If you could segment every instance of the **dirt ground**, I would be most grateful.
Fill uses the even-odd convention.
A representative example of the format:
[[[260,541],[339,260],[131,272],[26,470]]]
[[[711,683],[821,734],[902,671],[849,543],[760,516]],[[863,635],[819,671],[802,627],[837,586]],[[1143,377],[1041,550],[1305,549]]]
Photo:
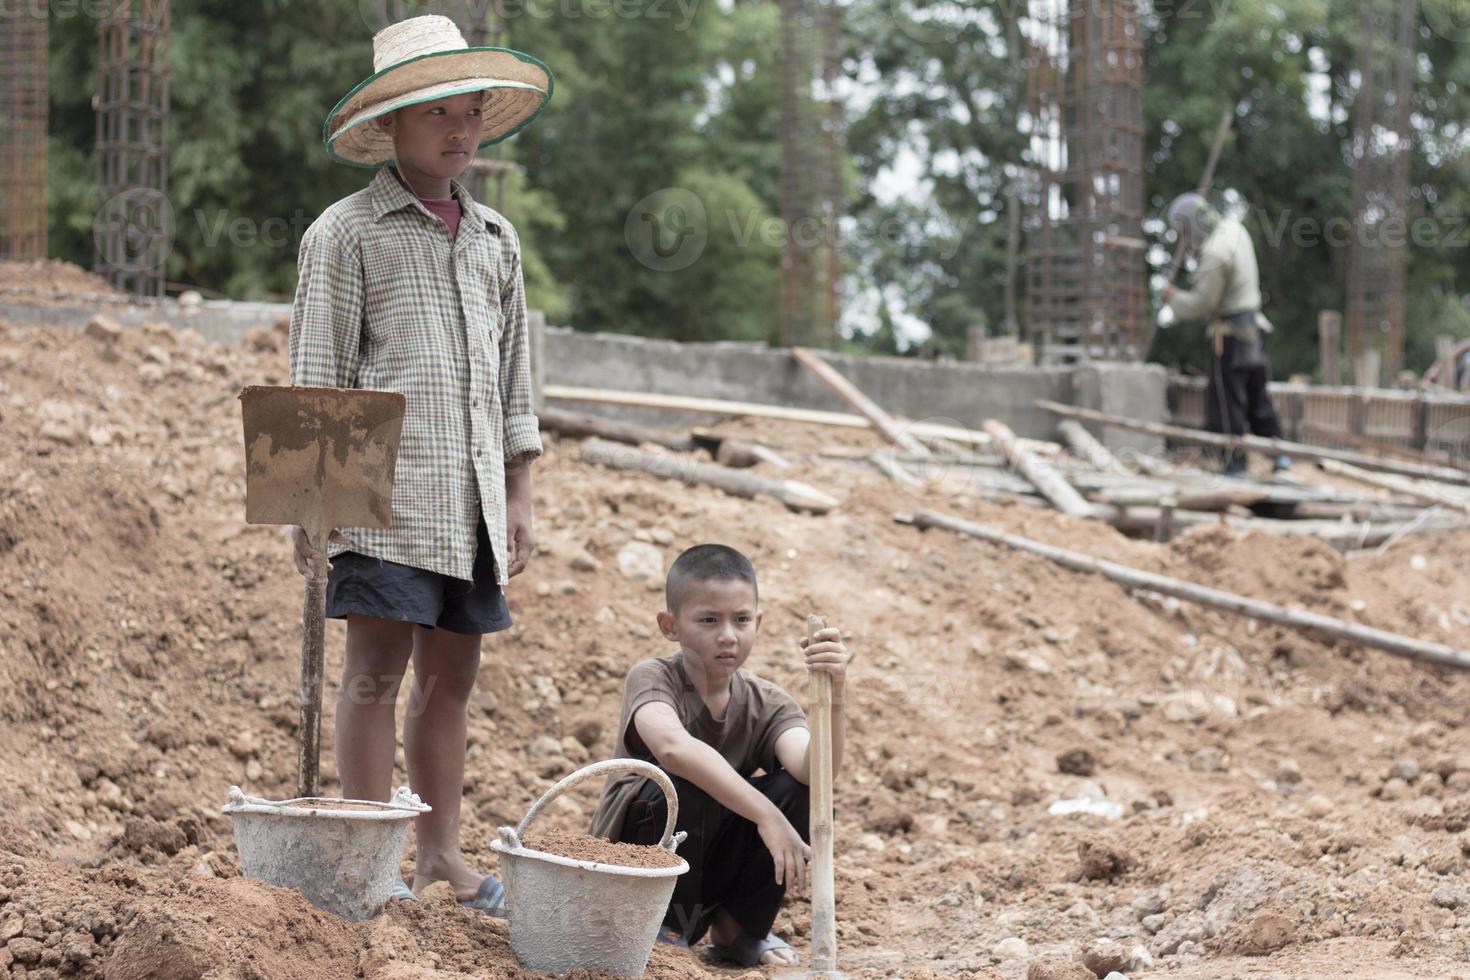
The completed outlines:
[[[1470,625],[1470,536],[1402,541],[1380,555],[1344,556],[1318,543],[1210,532],[1160,546],[1045,511],[981,502],[954,480],[908,492],[853,468],[816,464],[796,451],[824,444],[873,445],[866,433],[735,422],[722,426],[794,450],[795,476],[842,498],[826,517],[579,464],[575,443],[551,440],[536,473],[539,554],[508,590],[516,627],[488,641],[471,720],[464,835],[474,860],[494,871],[490,841],[560,775],[609,754],[623,675],[636,660],[666,652],[655,625],[660,585],[624,574],[618,556],[631,541],[653,547],[665,563],[690,544],[716,539],[743,549],[758,565],[766,621],[751,668],[801,691],[797,638],[812,611],[843,627],[855,652],[848,760],[837,786],[838,910],[842,968],[851,977],[1083,978],[1108,972],[1181,978],[1470,978],[1470,749],[1464,738],[1470,679],[1124,589],[986,544],[894,523],[894,512],[925,506],[1192,580],[1461,646]],[[127,332],[111,345],[73,332],[0,327],[0,816],[0,972],[16,977],[194,978],[519,977],[503,924],[457,907],[442,893],[352,926],[240,875],[223,803],[231,783],[268,798],[293,795],[300,584],[280,529],[244,525],[239,387],[286,381],[282,336],[266,328],[235,350],[161,328]],[[597,790],[585,785],[550,808],[547,829],[584,830]],[[741,976],[660,947],[650,977]],[[791,901],[776,926],[800,950],[808,942],[808,906]],[[341,666],[342,624],[328,624],[329,678]],[[1123,815],[1049,814],[1064,799]],[[336,786],[328,717],[322,766],[329,792]]]

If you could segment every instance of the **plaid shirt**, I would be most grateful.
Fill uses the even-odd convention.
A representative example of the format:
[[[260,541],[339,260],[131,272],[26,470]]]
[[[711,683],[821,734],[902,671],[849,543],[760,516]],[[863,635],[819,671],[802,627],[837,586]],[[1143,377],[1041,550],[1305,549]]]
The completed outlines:
[[[524,291],[518,236],[510,223],[490,208],[477,204],[459,182],[451,183],[464,215],[452,245],[446,225],[430,213],[389,167],[383,167],[368,187],[332,205],[308,229],[301,244],[289,346],[291,382],[295,385],[399,391],[406,396],[406,413],[396,470],[392,529],[341,528],[350,546],[331,545],[329,556],[349,550],[470,581],[480,517],[486,521],[502,586],[509,566],[506,532],[505,462],[541,454],[538,422],[532,408]]]

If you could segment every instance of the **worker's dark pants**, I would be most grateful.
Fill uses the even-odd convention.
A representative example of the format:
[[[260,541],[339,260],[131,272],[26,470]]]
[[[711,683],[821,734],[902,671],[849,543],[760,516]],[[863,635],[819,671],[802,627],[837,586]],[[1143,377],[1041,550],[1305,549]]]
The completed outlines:
[[[1225,335],[1220,355],[1215,354],[1212,337],[1210,375],[1205,397],[1206,428],[1211,431],[1237,435],[1249,434],[1278,439],[1281,435],[1281,426],[1267,389],[1270,378],[1269,361],[1262,342],[1243,341],[1233,336]],[[1233,449],[1223,461],[1226,472],[1242,472],[1245,467],[1245,453]]]
[[[773,861],[754,824],[729,810],[688,781],[671,775],[679,800],[677,830],[688,832],[688,838],[677,851],[690,864],[690,870],[678,878],[664,922],[694,945],[705,934],[717,909],[724,908],[749,936],[762,940],[770,931],[787,889],[775,881]],[[621,833],[622,842],[649,845],[660,841],[667,816],[667,802],[661,789],[651,780],[646,780],[641,791],[631,804]],[[777,806],[804,840],[809,842],[809,789],[784,770],[749,780],[751,784]]]

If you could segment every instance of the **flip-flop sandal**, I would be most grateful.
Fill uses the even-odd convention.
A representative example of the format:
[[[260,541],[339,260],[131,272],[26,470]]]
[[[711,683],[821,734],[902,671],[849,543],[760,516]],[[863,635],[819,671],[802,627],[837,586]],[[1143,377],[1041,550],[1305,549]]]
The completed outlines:
[[[400,879],[395,881],[391,895],[391,899],[406,901],[417,901],[419,900],[405,881]]]
[[[672,927],[662,927],[656,937],[658,943],[677,947],[688,948],[689,942],[687,938],[680,932]]]
[[[459,901],[461,906],[484,912],[492,917],[507,918],[507,909],[505,905],[505,891],[500,881],[492,875],[487,875],[482,881],[473,899]]]
[[[726,946],[710,944],[708,948],[709,955],[714,959],[731,961],[745,967],[760,967],[763,955],[769,950],[788,950],[792,948],[786,941],[772,934],[768,934],[764,939],[758,940],[742,935],[736,943]],[[790,965],[800,965],[799,954]]]

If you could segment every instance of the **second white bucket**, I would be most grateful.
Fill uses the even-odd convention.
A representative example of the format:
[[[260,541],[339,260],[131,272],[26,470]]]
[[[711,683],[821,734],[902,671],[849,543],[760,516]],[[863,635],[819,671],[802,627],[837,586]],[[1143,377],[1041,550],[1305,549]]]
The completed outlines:
[[[507,894],[510,940],[513,952],[526,970],[559,974],[577,969],[603,971],[624,976],[640,976],[645,970],[678,877],[689,870],[686,860],[667,868],[631,868],[569,858],[523,847],[521,837],[542,809],[563,792],[586,779],[616,771],[634,771],[655,781],[667,796],[668,816],[660,846],[672,854],[687,835],[674,832],[678,814],[677,792],[663,770],[638,760],[620,759],[593,764],[576,771],[550,788],[530,809],[516,828],[502,827],[491,847],[498,853]]]

